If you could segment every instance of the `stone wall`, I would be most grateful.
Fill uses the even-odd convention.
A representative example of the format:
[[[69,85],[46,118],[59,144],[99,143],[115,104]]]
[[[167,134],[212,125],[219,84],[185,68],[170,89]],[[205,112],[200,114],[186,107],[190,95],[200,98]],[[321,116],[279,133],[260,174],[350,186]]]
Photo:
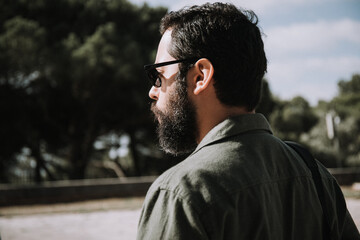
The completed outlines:
[[[147,177],[120,178],[112,179],[94,179],[82,180],[62,181],[46,182],[41,184],[11,185],[0,184],[0,206],[39,204],[80,201],[95,199],[112,198],[125,197],[144,196],[152,183],[157,178],[154,176]],[[329,170],[335,177],[340,185],[351,185],[356,182],[360,182],[360,169],[330,169]]]
[[[107,198],[127,197],[140,196],[145,196],[146,193],[151,184],[156,178],[152,176],[150,177],[122,178],[110,179],[95,179],[83,180],[61,181],[47,182],[39,184],[15,185],[0,185],[0,206],[4,206],[28,204],[43,204],[63,202],[81,201],[85,200]]]

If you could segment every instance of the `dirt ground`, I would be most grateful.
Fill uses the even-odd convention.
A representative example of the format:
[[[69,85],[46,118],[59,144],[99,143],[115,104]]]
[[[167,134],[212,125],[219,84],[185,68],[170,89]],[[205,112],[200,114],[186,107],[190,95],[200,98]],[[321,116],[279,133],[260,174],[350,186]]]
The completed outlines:
[[[44,239],[59,240],[67,239],[70,240],[96,240],[100,239],[115,240],[130,240],[136,238],[137,223],[140,215],[140,209],[144,198],[124,198],[122,199],[109,199],[72,203],[44,205],[13,207],[4,207],[0,208],[0,226],[1,240],[40,240]],[[358,229],[360,229],[360,191],[355,191],[345,188],[343,190],[345,195],[349,210],[353,217]]]
[[[103,239],[112,240],[119,240],[136,239],[136,234],[137,224],[140,214],[140,209],[144,198],[123,198],[121,199],[109,199],[59,204],[27,206],[0,208],[0,226],[1,240],[43,240],[41,239],[61,240],[65,239],[72,240],[84,240],[82,239],[93,240]]]

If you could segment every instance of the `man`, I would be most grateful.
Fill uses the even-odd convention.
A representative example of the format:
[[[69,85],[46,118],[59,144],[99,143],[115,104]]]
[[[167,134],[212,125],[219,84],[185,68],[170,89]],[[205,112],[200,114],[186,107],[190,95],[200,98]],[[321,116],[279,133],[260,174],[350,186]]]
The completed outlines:
[[[310,171],[300,156],[283,142],[272,135],[270,127],[265,118],[254,110],[260,99],[261,82],[267,66],[267,62],[256,16],[253,12],[241,10],[230,4],[215,3],[192,7],[169,13],[162,19],[160,28],[162,37],[157,50],[156,63],[144,67],[153,85],[148,95],[154,100],[152,110],[158,123],[158,132],[160,144],[164,151],[172,154],[191,153],[184,161],[165,172],[154,182],[147,194],[142,210],[138,231],[138,239],[323,239],[323,227],[321,207]],[[322,180],[325,184],[327,213],[331,218],[331,236],[335,239],[358,239],[359,234],[347,210],[343,196],[336,182],[325,169],[321,166]]]

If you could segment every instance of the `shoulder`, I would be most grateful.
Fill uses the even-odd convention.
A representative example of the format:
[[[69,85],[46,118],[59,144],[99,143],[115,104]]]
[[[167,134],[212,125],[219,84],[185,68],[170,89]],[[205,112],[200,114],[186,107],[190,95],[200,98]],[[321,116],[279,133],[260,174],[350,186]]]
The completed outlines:
[[[228,155],[224,155],[216,148],[210,147],[202,149],[202,150],[190,156],[175,166],[169,169],[157,178],[151,186],[146,196],[146,202],[157,201],[176,201],[188,205],[200,214],[207,210],[213,203],[218,201],[221,196],[225,196],[226,189],[231,187],[231,184],[225,182],[229,175],[229,171],[227,169],[231,168],[231,161],[227,161]]]
[[[241,189],[241,182],[247,182],[240,180],[241,176],[248,176],[240,173],[247,170],[241,168],[246,162],[246,154],[242,154],[246,149],[240,149],[244,146],[238,141],[231,141],[227,141],[205,146],[201,149],[187,158],[177,165],[169,169],[156,179],[148,191],[147,197],[157,198],[161,194],[166,193],[166,195],[170,195],[178,200],[187,202],[196,208],[199,208],[199,212],[204,211],[206,207],[220,200],[225,196],[230,196],[234,188]]]
[[[161,192],[166,192],[167,195],[171,194],[175,198],[182,201],[184,200],[194,202],[196,198],[197,193],[200,187],[206,184],[203,179],[203,173],[210,170],[203,164],[199,163],[201,160],[195,157],[191,157],[184,160],[180,163],[166,171],[157,178],[151,186],[149,190],[147,195],[157,195]]]

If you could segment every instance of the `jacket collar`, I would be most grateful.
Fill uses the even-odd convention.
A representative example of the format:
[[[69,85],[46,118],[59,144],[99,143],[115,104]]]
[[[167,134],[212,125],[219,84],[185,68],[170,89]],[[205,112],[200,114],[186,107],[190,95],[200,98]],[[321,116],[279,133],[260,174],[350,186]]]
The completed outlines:
[[[207,134],[202,140],[199,144],[195,150],[191,155],[195,153],[205,146],[211,144],[224,138],[232,136],[241,134],[249,131],[258,130],[263,130],[269,132],[271,135],[272,133],[271,127],[265,117],[262,114],[257,113],[253,114],[245,114],[231,117],[225,120],[217,125],[211,130]]]

